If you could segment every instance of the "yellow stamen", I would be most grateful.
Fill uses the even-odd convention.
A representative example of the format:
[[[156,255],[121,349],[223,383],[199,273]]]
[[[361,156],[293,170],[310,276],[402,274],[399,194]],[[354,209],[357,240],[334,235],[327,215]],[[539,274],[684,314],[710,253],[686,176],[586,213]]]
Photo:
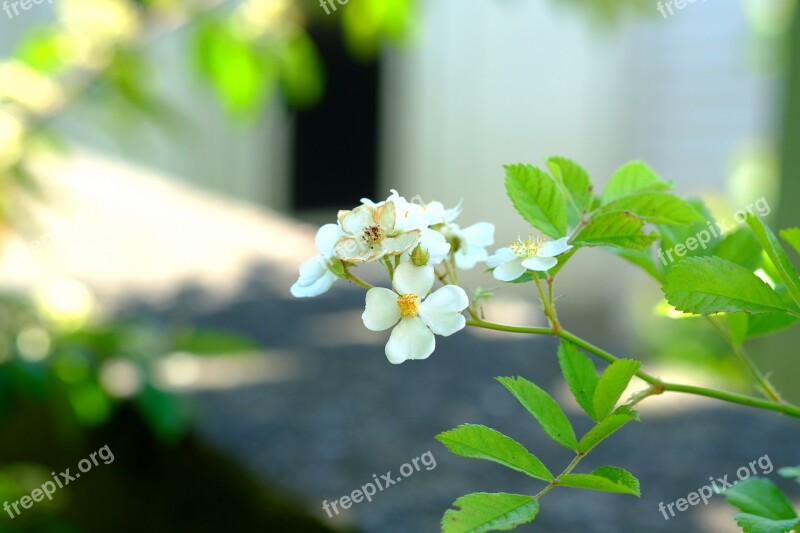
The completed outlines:
[[[415,294],[406,294],[398,296],[397,304],[403,317],[413,317],[418,314],[419,302],[419,296]]]
[[[528,258],[537,256],[538,253],[545,241],[541,236],[531,236],[528,240],[524,241],[520,239],[516,242],[509,245],[509,248],[519,257]]]

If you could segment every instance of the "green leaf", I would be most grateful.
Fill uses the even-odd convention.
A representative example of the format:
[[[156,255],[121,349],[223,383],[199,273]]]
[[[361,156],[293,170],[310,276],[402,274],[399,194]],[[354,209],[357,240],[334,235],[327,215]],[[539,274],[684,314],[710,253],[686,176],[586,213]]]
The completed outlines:
[[[660,283],[663,283],[664,275],[662,268],[653,256],[650,250],[635,250],[620,248],[613,248],[609,250],[615,255],[640,268]],[[667,259],[662,259],[663,263]]]
[[[295,34],[288,40],[279,57],[281,86],[288,104],[296,108],[307,108],[317,103],[323,95],[325,87],[325,78],[323,62],[317,46],[308,34],[303,31]]]
[[[797,514],[782,491],[771,480],[760,478],[750,478],[725,491],[724,494],[728,502],[742,512],[773,520],[781,520],[797,518]]]
[[[594,410],[593,399],[598,380],[594,363],[571,343],[565,340],[561,340],[558,350],[558,360],[564,377],[577,402],[590,417],[594,418]]]
[[[590,474],[568,474],[560,476],[558,484],[567,487],[587,489],[608,492],[634,495],[640,498],[640,485],[638,479],[630,473],[623,469],[611,466],[604,466],[595,470]]]
[[[593,203],[592,184],[588,173],[576,163],[568,159],[560,157],[552,157],[547,160],[547,164],[552,174],[563,189],[567,198],[568,220],[571,226],[577,225],[584,212],[589,211]]]
[[[607,367],[598,382],[593,398],[594,412],[597,420],[601,420],[611,413],[620,397],[623,393],[640,366],[639,361],[628,359],[619,359]]]
[[[714,250],[714,255],[718,256],[731,262],[742,266],[752,271],[756,270],[761,264],[761,245],[750,230],[746,228],[742,228],[735,231],[728,233]]]
[[[747,218],[747,223],[756,236],[766,252],[774,266],[777,270],[781,279],[795,302],[800,306],[800,277],[792,265],[774,233],[766,226],[762,222],[758,217],[749,214]]]
[[[732,339],[735,345],[741,346],[747,338],[748,326],[750,314],[741,312],[739,313],[729,313],[725,315],[728,324]]]
[[[628,211],[640,217],[649,223],[672,225],[687,225],[692,223],[701,222],[705,220],[695,209],[692,205],[680,198],[671,194],[663,192],[644,192],[622,197],[606,204],[598,210],[598,213],[623,212]]]
[[[513,439],[493,429],[480,425],[464,424],[452,430],[441,433],[435,438],[443,443],[451,452],[462,457],[489,460],[539,479],[546,481],[551,481],[553,476],[541,461]]]
[[[555,239],[565,236],[567,228],[567,209],[565,199],[554,179],[547,173],[532,165],[506,165],[506,187],[507,193],[514,206],[523,218],[535,228],[544,234]]]
[[[734,516],[737,523],[742,529],[744,533],[787,533],[791,531],[794,526],[800,524],[800,518],[781,520],[773,520],[747,513],[739,513]]]
[[[696,314],[708,314],[745,311],[750,313],[779,312],[788,309],[776,292],[750,270],[720,258],[711,256],[688,258],[674,265],[667,275],[663,290],[669,303],[680,311]]]
[[[458,510],[451,509],[446,512],[442,520],[442,533],[480,533],[492,531],[503,531],[510,530],[534,520],[539,510],[539,502],[531,496],[505,493],[472,493],[459,498],[453,504]]]
[[[788,228],[780,231],[780,235],[787,243],[791,245],[798,254],[800,254],[800,228],[796,227]]]
[[[536,419],[545,431],[552,439],[568,449],[575,451],[577,447],[577,441],[572,427],[567,417],[554,399],[546,392],[534,384],[520,377],[515,378],[501,377],[496,379],[507,388],[517,399]]]
[[[782,330],[792,326],[798,321],[798,317],[781,313],[762,313],[749,316],[747,326],[747,338],[752,338],[771,334]]]
[[[632,161],[619,168],[612,176],[607,184],[602,196],[602,200],[604,204],[622,197],[642,192],[655,191],[663,191],[671,188],[672,184],[665,181],[661,178],[643,162],[639,161]]]
[[[573,243],[589,246],[609,246],[637,250],[646,250],[657,238],[657,234],[653,233],[647,235],[642,230],[645,221],[630,212],[613,212],[596,216],[573,238]]]
[[[639,421],[639,413],[627,406],[622,406],[605,418],[596,425],[582,438],[578,444],[578,452],[587,453],[601,442],[610,436],[629,422],[633,420]]]

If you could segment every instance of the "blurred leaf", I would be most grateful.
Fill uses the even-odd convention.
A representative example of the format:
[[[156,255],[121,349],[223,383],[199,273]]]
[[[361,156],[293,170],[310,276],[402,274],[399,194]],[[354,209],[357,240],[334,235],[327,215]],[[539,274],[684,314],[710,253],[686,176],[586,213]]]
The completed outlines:
[[[155,435],[166,443],[173,443],[183,436],[188,428],[188,413],[180,398],[157,389],[148,384],[137,398],[136,403],[145,420]]]
[[[473,493],[461,497],[454,502],[453,506],[459,510],[450,509],[446,512],[442,520],[442,533],[481,533],[493,531],[504,531],[513,529],[520,525],[534,521],[540,507],[538,501],[531,496],[505,493]]]
[[[259,348],[258,344],[243,336],[223,331],[218,331],[207,329],[196,330],[190,329],[178,333],[173,343],[174,351],[186,352],[198,355],[208,355],[231,354],[254,351]]]
[[[636,250],[621,248],[610,248],[609,251],[615,255],[640,268],[656,280],[663,284],[664,275],[658,263],[649,249],[645,250]],[[666,259],[661,259],[662,263],[665,263]]]
[[[792,531],[793,527],[800,523],[800,518],[781,520],[774,520],[747,513],[739,513],[734,516],[737,523],[742,529],[744,533],[787,533]]]
[[[287,103],[293,107],[306,108],[316,104],[322,97],[325,87],[325,75],[324,68],[320,54],[312,39],[304,32],[299,32],[288,40],[280,56],[280,68],[281,84]]]
[[[545,481],[551,481],[553,476],[541,461],[513,439],[493,429],[480,425],[464,424],[455,429],[441,433],[435,437],[441,442],[453,453],[462,457],[483,459],[495,462],[506,467]]]
[[[783,239],[792,246],[797,253],[800,254],[800,228],[795,227],[781,230],[780,234]]]
[[[60,36],[59,31],[49,26],[30,28],[24,35],[18,44],[15,56],[32,68],[44,74],[58,74],[65,66],[59,44]]]
[[[797,514],[782,491],[771,480],[759,478],[750,478],[739,483],[735,486],[726,490],[724,494],[728,502],[743,512],[772,520],[781,520],[797,518]]]
[[[111,415],[112,407],[110,400],[98,383],[91,381],[84,381],[72,386],[68,390],[68,398],[73,411],[80,422],[85,425],[90,426],[97,426],[106,422]]]
[[[779,475],[785,478],[793,479],[800,484],[800,466],[795,466],[793,467],[783,467],[778,470]]]
[[[751,270],[756,270],[761,264],[761,245],[750,230],[746,228],[742,228],[725,235],[715,250],[713,254],[734,263],[740,265]]]

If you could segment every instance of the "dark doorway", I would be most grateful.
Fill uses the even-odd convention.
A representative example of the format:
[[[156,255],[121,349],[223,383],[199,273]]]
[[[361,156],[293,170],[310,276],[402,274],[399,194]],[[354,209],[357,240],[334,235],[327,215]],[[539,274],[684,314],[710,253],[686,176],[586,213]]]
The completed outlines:
[[[313,108],[296,112],[293,146],[293,187],[292,202],[294,210],[355,206],[362,197],[374,197],[377,184],[379,62],[358,62],[351,58],[336,27],[312,28],[311,34],[322,53],[327,75],[327,86],[322,101]]]

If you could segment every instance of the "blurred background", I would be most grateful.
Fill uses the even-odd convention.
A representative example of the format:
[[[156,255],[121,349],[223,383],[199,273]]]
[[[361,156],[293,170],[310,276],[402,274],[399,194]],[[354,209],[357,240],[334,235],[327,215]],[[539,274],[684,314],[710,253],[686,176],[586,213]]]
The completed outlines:
[[[364,197],[383,199],[391,189],[451,206],[464,199],[463,223],[495,222],[499,247],[528,231],[504,194],[502,165],[565,155],[588,169],[599,188],[624,161],[642,158],[686,196],[703,197],[717,221],[733,224],[734,213],[763,198],[776,229],[800,224],[800,11],[795,0],[710,0],[683,4],[636,0],[367,0],[331,1],[25,0],[1,3],[0,31],[0,502],[17,500],[106,444],[116,457],[15,518],[0,512],[0,531],[292,531],[433,532],[452,501],[470,491],[531,492],[528,480],[493,465],[455,458],[432,436],[463,422],[486,424],[512,435],[549,464],[569,461],[533,424],[519,426],[526,414],[492,377],[518,374],[534,380],[569,406],[573,400],[559,378],[553,341],[470,331],[442,340],[429,361],[391,366],[382,354],[386,336],[362,328],[363,292],[343,283],[313,302],[290,298],[299,263],[314,255],[314,229]],[[666,521],[657,508],[766,454],[776,466],[800,464],[795,420],[672,395],[647,400],[641,423],[616,437],[586,462],[624,466],[642,479],[643,498],[551,491],[536,522],[521,531],[737,531],[722,497]],[[703,321],[665,316],[657,283],[607,252],[588,250],[561,273],[559,312],[570,329],[609,350],[635,356],[660,377],[750,392],[748,376],[721,339]],[[789,400],[798,401],[796,332],[753,343],[753,356]],[[429,450],[437,464],[330,518],[321,503],[334,500]],[[489,320],[542,326],[541,312],[517,286],[506,286],[483,309]],[[479,267],[462,278],[467,286],[497,286]],[[589,428],[576,405],[570,413],[578,430]]]

